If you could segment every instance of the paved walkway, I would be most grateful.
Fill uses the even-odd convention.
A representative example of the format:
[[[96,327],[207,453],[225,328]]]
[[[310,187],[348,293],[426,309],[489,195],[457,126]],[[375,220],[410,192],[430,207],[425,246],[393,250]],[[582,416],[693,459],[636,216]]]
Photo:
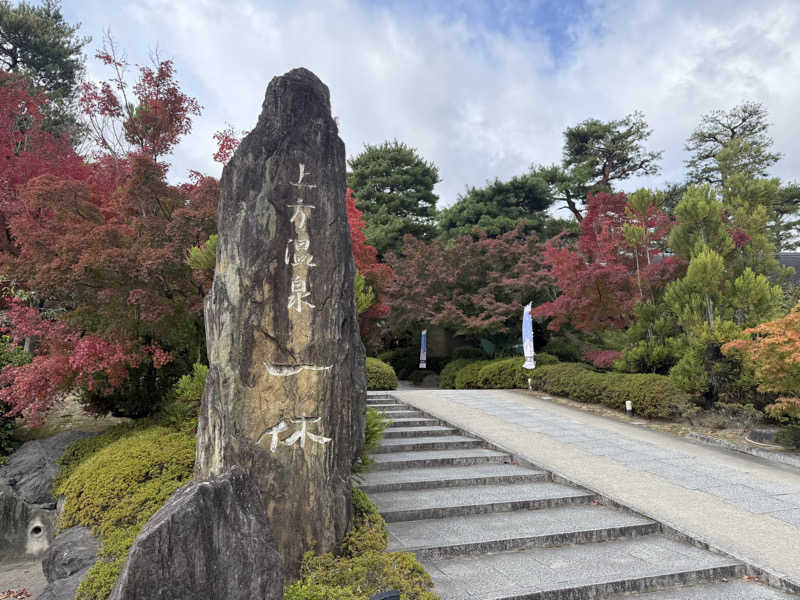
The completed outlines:
[[[603,417],[551,402],[547,396],[513,391],[477,390],[417,390],[393,392],[396,398],[496,444],[518,456],[644,514],[744,561],[800,584],[800,471],[746,455],[710,447],[627,423]]]

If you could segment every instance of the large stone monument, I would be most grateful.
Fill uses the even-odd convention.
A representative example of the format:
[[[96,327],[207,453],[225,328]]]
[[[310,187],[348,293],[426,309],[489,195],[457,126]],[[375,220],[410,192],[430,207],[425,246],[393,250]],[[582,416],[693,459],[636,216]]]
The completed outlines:
[[[213,286],[205,304],[206,332],[210,369],[202,402],[198,432],[196,477],[211,478],[239,465],[259,487],[272,530],[289,575],[296,571],[303,552],[335,550],[351,522],[350,477],[352,462],[362,443],[365,394],[364,350],[358,333],[353,288],[355,271],[345,205],[345,150],[331,115],[328,89],[311,71],[297,68],[270,81],[257,125],[247,135],[222,173],[217,261]]]

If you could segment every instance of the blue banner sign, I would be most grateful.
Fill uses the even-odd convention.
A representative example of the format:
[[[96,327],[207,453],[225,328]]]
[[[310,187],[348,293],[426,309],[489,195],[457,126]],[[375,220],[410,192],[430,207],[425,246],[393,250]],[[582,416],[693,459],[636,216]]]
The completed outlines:
[[[419,368],[422,369],[426,369],[426,363],[427,351],[426,346],[427,330],[423,330],[421,337],[420,357]]]

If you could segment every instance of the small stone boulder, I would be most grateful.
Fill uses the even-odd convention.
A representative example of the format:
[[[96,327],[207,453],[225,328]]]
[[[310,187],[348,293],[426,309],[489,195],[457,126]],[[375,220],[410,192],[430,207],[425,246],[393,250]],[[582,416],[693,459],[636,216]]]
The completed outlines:
[[[42,563],[42,568],[48,582],[52,583],[58,580],[68,578],[76,573],[89,567],[96,562],[99,548],[99,540],[92,534],[90,529],[85,527],[72,527],[59,534],[54,540],[44,555]]]
[[[166,504],[151,517],[136,538],[122,572],[113,590],[109,600],[193,600],[199,598],[214,598],[229,600],[281,600],[283,592],[282,560],[276,548],[259,492],[243,470],[235,467],[211,480],[193,481],[176,491]]]
[[[36,598],[36,600],[73,600],[80,584],[86,576],[89,567],[79,571],[66,578],[56,580],[49,584]]]
[[[46,439],[26,442],[9,457],[8,464],[0,468],[0,476],[22,499],[31,504],[46,505],[50,508],[55,509],[56,501],[52,493],[52,485],[58,473],[58,460],[72,442],[82,438],[88,437],[93,434],[77,431],[65,431]]]

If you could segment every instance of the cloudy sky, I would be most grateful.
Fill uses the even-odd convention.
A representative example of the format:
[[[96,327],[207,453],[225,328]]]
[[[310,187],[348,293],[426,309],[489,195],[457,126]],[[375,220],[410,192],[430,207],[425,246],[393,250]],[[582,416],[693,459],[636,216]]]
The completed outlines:
[[[82,23],[80,33],[94,37],[87,54],[94,54],[108,28],[131,63],[147,63],[150,49],[157,48],[162,58],[173,58],[182,87],[205,107],[172,158],[171,180],[182,180],[190,168],[218,175],[221,168],[210,159],[215,149],[211,134],[229,123],[239,131],[254,126],[268,81],[298,65],[311,69],[327,84],[349,158],[359,153],[365,145],[396,139],[411,145],[439,167],[441,182],[437,187],[441,206],[452,204],[465,188],[524,173],[532,163],[548,164],[560,161],[563,129],[587,118],[618,119],[635,110],[643,111],[653,131],[647,147],[664,151],[661,175],[626,182],[625,190],[683,180],[684,142],[703,114],[753,99],[768,109],[776,149],[786,155],[771,174],[790,180],[800,179],[800,117],[800,15],[796,1],[688,0],[472,0],[440,2],[417,0],[224,0],[128,0],[125,4],[103,0],[62,0],[67,21]],[[108,73],[91,57],[87,65],[90,78],[108,78]]]

